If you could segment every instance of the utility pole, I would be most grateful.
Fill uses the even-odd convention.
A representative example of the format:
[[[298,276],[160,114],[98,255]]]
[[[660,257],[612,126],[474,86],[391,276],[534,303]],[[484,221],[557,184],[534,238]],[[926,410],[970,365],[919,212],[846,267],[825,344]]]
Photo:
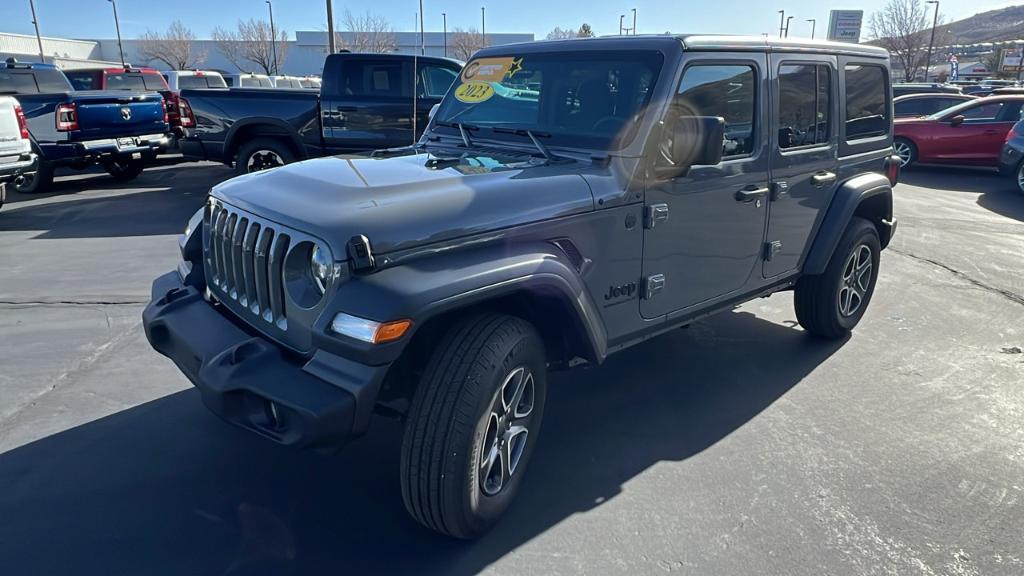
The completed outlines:
[[[937,25],[937,19],[939,12],[939,7],[940,3],[939,0],[926,0],[926,4],[932,4],[935,6],[935,10],[933,18],[933,27],[932,27],[930,40],[925,67],[924,79],[927,83],[929,74],[935,37],[935,33]]]
[[[816,19],[810,19],[806,20],[812,24],[812,33],[811,37],[812,41],[815,37],[816,29]]]
[[[271,34],[271,42],[273,58],[273,74],[278,75],[278,64],[276,46],[276,42],[277,40],[273,17],[272,4],[271,0],[265,0],[269,10]]]
[[[122,67],[126,67],[120,31],[119,26],[119,21],[116,6],[115,0],[107,0],[112,4],[116,30],[117,32],[118,44],[120,56]]]
[[[337,50],[333,18],[333,0],[326,0],[327,20],[329,40],[329,53],[334,54]]]
[[[778,12],[780,15],[780,25],[779,36],[780,38],[784,37],[785,27],[785,10],[779,10]]]
[[[443,48],[444,52],[443,53],[444,57],[447,57],[447,34],[446,17],[446,13],[444,12],[442,13],[443,21]]]
[[[621,16],[620,14],[619,31],[619,36],[623,35],[623,30],[624,14],[622,14]]]
[[[482,29],[482,48],[486,48],[486,26],[485,7],[481,7]]]
[[[41,62],[45,63],[45,58],[39,27],[38,21],[34,5],[34,0],[29,0],[32,16],[32,23],[34,24],[35,28]]]
[[[790,28],[790,23],[794,16],[788,16],[786,20],[785,29],[785,38],[788,38],[788,36]]]
[[[637,9],[633,7],[632,12],[633,16],[633,20],[632,35],[636,35],[637,13]]]
[[[1018,63],[1017,80],[1019,84],[1022,79],[1022,73],[1024,73],[1024,43],[1021,43],[1020,56]]]

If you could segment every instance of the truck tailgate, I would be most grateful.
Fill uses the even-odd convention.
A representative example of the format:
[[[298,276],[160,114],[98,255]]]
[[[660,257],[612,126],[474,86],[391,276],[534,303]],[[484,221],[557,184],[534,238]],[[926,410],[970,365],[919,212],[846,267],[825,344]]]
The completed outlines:
[[[165,119],[165,110],[162,96],[157,93],[138,93],[114,91],[96,91],[70,93],[71,99],[77,106],[79,130],[72,133],[70,139],[74,141],[83,141],[131,136],[136,136],[165,133],[168,129]]]
[[[15,112],[16,101],[12,98],[6,97],[0,97],[0,159],[10,156],[16,156],[28,152],[29,148],[28,142],[20,137],[20,129]]]

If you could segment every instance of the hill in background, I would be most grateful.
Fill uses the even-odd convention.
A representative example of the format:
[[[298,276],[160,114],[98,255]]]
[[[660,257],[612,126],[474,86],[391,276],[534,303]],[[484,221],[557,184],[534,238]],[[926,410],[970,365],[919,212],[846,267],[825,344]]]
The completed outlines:
[[[959,45],[979,43],[1017,40],[1024,39],[1024,5],[1019,5],[977,14],[969,18],[951,23],[943,27],[951,32],[952,42]]]

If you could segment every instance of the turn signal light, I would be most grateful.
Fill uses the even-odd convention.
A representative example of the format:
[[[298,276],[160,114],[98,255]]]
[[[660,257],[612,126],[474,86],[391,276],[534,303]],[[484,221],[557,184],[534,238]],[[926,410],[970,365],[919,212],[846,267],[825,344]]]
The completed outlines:
[[[382,323],[357,317],[343,313],[338,313],[331,324],[331,330],[336,333],[372,344],[379,344],[398,340],[404,336],[412,325],[412,321],[407,319],[387,322]]]
[[[399,320],[401,321],[390,322],[382,324],[377,328],[374,338],[374,343],[381,343],[393,341],[400,339],[408,330],[413,323],[409,320]]]

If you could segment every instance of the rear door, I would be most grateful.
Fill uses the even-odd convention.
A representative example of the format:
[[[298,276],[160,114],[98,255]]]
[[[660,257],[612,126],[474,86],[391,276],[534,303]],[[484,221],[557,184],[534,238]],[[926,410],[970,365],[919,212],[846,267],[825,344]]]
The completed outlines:
[[[366,56],[354,58],[333,58],[328,61],[328,68],[325,72],[325,83],[321,93],[321,118],[323,125],[325,143],[329,147],[346,150],[371,150],[413,144],[412,121],[412,62],[404,59]]]
[[[837,186],[838,131],[836,121],[838,113],[838,74],[836,56],[771,54],[771,65],[774,77],[772,102],[771,191],[769,202],[769,220],[763,274],[766,279],[796,272],[812,232],[823,216],[823,209],[829,205]]]

